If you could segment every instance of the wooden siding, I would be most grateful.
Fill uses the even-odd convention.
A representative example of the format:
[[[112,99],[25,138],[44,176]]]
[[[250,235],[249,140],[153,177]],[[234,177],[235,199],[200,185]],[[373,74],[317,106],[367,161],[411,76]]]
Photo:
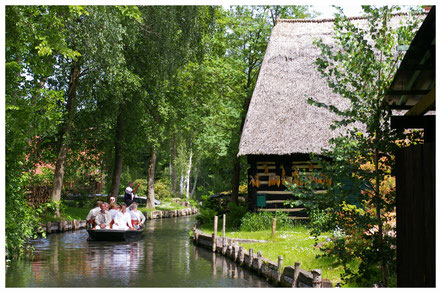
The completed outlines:
[[[250,209],[257,211],[285,211],[289,213],[290,217],[297,219],[307,219],[307,215],[303,206],[292,207],[283,204],[287,199],[295,199],[291,192],[288,191],[283,179],[284,174],[285,179],[292,182],[293,178],[293,172],[301,172],[305,175],[311,175],[313,169],[321,169],[322,167],[316,164],[312,164],[308,155],[302,154],[287,156],[263,155],[248,155],[248,162],[250,166],[248,170],[248,202]],[[265,206],[257,206],[257,196],[266,195],[266,202]],[[270,185],[270,178],[277,179],[278,183],[273,181]],[[257,179],[259,182],[258,186],[256,183]],[[319,192],[326,192],[324,191],[316,191]]]
[[[397,282],[398,287],[435,287],[435,263],[436,259],[435,250],[435,238],[436,240],[435,222],[435,143],[411,146],[398,151],[397,156],[397,175],[396,179],[397,199]]]

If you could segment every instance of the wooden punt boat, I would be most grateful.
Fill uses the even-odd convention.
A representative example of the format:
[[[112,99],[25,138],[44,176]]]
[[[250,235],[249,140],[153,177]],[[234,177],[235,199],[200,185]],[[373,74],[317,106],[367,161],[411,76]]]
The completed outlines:
[[[120,230],[102,229],[104,230],[98,229],[87,229],[89,236],[87,240],[94,241],[125,241],[136,240],[140,238],[141,238],[144,228],[137,230]]]

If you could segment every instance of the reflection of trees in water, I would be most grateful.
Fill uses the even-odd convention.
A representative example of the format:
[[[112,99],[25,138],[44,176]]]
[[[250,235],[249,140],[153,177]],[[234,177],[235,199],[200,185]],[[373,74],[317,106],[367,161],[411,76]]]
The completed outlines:
[[[143,240],[131,242],[98,242],[86,241],[87,234],[86,230],[81,230],[59,234],[52,234],[46,239],[39,240],[36,246],[35,256],[32,261],[15,267],[16,276],[7,276],[10,286],[70,287],[74,286],[87,287],[116,287],[181,286],[186,287],[203,286],[221,286],[225,285],[238,286],[258,286],[266,287],[267,283],[257,276],[233,262],[229,259],[219,254],[213,254],[205,249],[193,246],[187,232],[194,223],[194,219],[176,218],[155,220],[147,222]]]
[[[62,241],[69,235],[65,234],[51,235],[50,240],[50,250],[44,250],[36,253],[31,265],[32,273],[36,282],[41,282],[47,280],[57,283],[58,280],[62,283],[70,280],[63,280],[68,276],[73,279],[90,280],[90,284],[83,284],[84,286],[103,285],[99,283],[99,280],[123,280],[127,281],[136,276],[140,263],[143,262],[144,254],[144,241],[130,242],[84,242],[83,247],[78,247],[71,249]],[[112,287],[112,282],[107,285]]]

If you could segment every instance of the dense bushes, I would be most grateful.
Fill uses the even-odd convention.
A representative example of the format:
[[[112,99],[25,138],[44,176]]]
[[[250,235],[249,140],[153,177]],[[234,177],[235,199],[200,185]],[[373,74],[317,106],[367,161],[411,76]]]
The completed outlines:
[[[197,218],[200,225],[210,228],[213,223],[214,216],[219,215],[219,224],[222,225],[222,215],[226,213],[226,227],[231,230],[250,231],[258,231],[271,229],[274,216],[277,220],[277,230],[287,230],[293,228],[293,221],[289,218],[287,213],[281,212],[262,212],[256,213],[248,212],[248,208],[246,204],[241,202],[238,205],[231,201],[232,199],[231,200],[227,195],[215,198],[210,198],[210,196],[203,196],[203,205]]]
[[[226,196],[219,198],[210,198],[210,196],[202,196],[203,204],[197,217],[198,223],[204,225],[208,225],[213,224],[214,216],[217,215],[219,216],[219,223],[222,224],[222,215],[226,214],[227,219],[226,224],[227,229],[236,229],[240,227],[242,217],[247,213],[248,209],[247,205],[244,203],[235,204],[230,197]]]
[[[274,212],[276,213],[268,212],[261,212],[257,213],[249,213],[245,214],[241,221],[240,228],[241,231],[256,231],[267,230],[272,228],[273,219],[275,216],[276,220],[277,230],[285,230],[289,229],[293,227],[293,223],[286,213],[282,212]]]

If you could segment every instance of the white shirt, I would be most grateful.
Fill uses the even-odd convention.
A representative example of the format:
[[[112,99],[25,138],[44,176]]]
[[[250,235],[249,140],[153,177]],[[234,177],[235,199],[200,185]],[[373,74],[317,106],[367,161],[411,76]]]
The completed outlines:
[[[111,209],[110,211],[109,209],[109,212],[111,216],[112,220],[114,220],[116,215],[119,211],[115,209]]]
[[[137,210],[136,212],[132,210],[130,211],[132,219],[137,220],[140,222],[138,223],[144,224],[145,220],[145,216],[144,215],[141,211]]]
[[[91,209],[86,217],[87,222],[88,221],[95,218],[97,214],[100,210],[100,207],[94,207],[96,208]]]
[[[125,189],[125,193],[127,193],[131,195],[131,200],[133,200],[134,196],[132,188],[129,186]]]
[[[133,228],[131,221],[131,217],[130,212],[126,210],[125,214],[120,211],[115,215],[113,229],[122,230],[126,230],[128,229],[127,225],[131,228]]]

